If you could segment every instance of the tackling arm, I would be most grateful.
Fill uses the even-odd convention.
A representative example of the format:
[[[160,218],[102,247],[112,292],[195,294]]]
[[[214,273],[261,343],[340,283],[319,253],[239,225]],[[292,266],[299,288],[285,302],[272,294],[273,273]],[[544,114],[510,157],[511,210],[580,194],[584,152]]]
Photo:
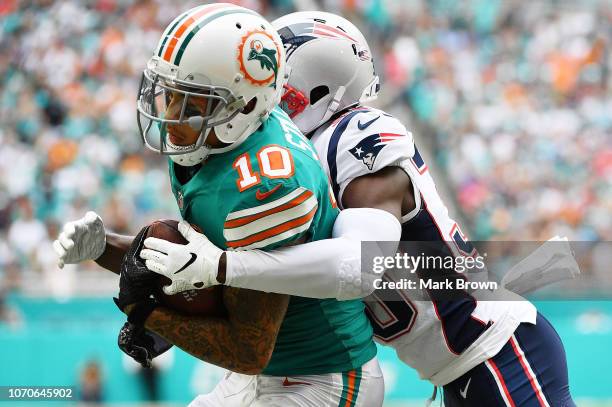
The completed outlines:
[[[100,266],[116,274],[120,273],[122,259],[133,242],[134,236],[125,236],[107,232],[106,235],[106,245],[104,251],[101,256],[94,260]]]
[[[344,300],[365,297],[373,291],[372,284],[362,283],[367,280],[361,273],[361,241],[399,241],[401,236],[401,214],[415,208],[410,179],[399,167],[387,167],[375,173],[356,178],[348,185],[343,195],[344,208],[355,208],[342,211],[335,223],[332,239],[322,240],[288,248],[265,252],[258,250],[234,252],[225,252],[226,259],[219,262],[220,270],[217,279],[227,285],[315,298],[336,298]]]
[[[377,172],[356,178],[350,182],[346,188],[342,197],[342,203],[344,208],[375,208],[389,212],[396,217],[399,222],[401,222],[402,213],[406,213],[415,208],[412,184],[410,178],[403,170],[398,167],[386,167]]]

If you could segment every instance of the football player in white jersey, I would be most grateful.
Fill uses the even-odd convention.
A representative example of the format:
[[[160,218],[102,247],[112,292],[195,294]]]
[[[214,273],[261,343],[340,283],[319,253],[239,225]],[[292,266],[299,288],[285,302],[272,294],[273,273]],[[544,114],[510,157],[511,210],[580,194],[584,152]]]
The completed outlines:
[[[168,293],[223,283],[227,285],[308,297],[346,299],[364,296],[378,343],[393,347],[401,360],[418,371],[420,377],[444,388],[445,406],[574,406],[569,390],[565,353],[560,339],[548,321],[528,301],[480,301],[470,294],[452,301],[410,301],[410,294],[399,289],[391,298],[383,297],[361,281],[359,246],[362,240],[413,241],[439,241],[452,255],[471,254],[473,249],[441,200],[427,166],[415,145],[411,134],[398,120],[386,113],[362,104],[375,98],[379,88],[368,43],[357,28],[344,18],[324,12],[301,12],[288,15],[274,22],[287,51],[287,62],[292,70],[281,105],[304,134],[309,136],[330,178],[337,203],[343,210],[334,227],[334,238],[266,253],[260,251],[222,252],[208,244],[200,260],[176,275],[174,270],[182,265],[158,256],[146,261],[149,268],[172,279]]]

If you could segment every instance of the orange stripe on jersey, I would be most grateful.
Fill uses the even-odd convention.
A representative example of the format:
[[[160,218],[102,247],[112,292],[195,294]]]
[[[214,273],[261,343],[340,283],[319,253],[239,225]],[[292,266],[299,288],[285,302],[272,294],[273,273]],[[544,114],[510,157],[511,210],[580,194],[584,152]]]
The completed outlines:
[[[292,200],[284,204],[262,212],[236,219],[224,222],[224,228],[227,229],[238,227],[252,222],[256,220],[274,213],[280,212],[297,206],[312,196],[313,194],[311,191],[307,190],[305,192],[299,195]]]
[[[249,245],[269,238],[305,224],[309,222],[314,216],[319,205],[315,205],[315,207],[307,214],[303,216],[255,234],[243,239],[235,241],[227,242],[227,246],[233,248],[241,247]]]
[[[179,27],[173,36],[164,53],[163,59],[169,62],[175,48],[180,38],[185,32],[189,26],[195,22],[196,20],[204,15],[228,6],[228,4],[217,4],[199,11],[194,14],[186,19]]]

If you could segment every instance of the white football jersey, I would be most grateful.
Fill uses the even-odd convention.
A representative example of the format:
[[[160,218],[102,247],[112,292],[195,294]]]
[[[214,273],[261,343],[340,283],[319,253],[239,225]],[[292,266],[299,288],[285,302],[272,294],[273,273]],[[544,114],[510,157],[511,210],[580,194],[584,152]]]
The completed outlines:
[[[472,293],[459,300],[447,301],[412,301],[410,290],[385,291],[385,302],[375,293],[365,299],[368,313],[378,343],[393,347],[401,360],[418,371],[420,377],[440,386],[447,384],[499,352],[521,322],[535,323],[537,311],[532,304],[518,296],[516,301],[486,301]],[[340,206],[344,190],[353,179],[392,166],[402,168],[410,178],[414,189],[416,208],[402,216],[402,241],[442,241],[453,255],[472,255],[476,252],[457,224],[450,216],[437,191],[427,166],[415,145],[413,138],[400,121],[380,110],[367,107],[358,107],[347,112],[327,126],[323,126],[315,132],[311,140],[330,179],[334,193]],[[397,276],[387,273],[383,279],[396,280]]]

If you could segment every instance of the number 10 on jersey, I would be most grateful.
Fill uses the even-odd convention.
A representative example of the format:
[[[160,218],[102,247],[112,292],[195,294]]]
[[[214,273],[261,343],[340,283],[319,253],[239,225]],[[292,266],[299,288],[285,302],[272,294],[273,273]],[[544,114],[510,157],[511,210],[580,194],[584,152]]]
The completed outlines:
[[[294,165],[292,156],[288,149],[277,145],[269,145],[262,148],[256,155],[261,176],[272,179],[279,178],[290,178],[294,173]],[[244,153],[236,158],[232,166],[238,173],[239,178],[236,182],[238,189],[241,192],[258,184],[261,182],[260,174],[252,168],[249,153]]]

